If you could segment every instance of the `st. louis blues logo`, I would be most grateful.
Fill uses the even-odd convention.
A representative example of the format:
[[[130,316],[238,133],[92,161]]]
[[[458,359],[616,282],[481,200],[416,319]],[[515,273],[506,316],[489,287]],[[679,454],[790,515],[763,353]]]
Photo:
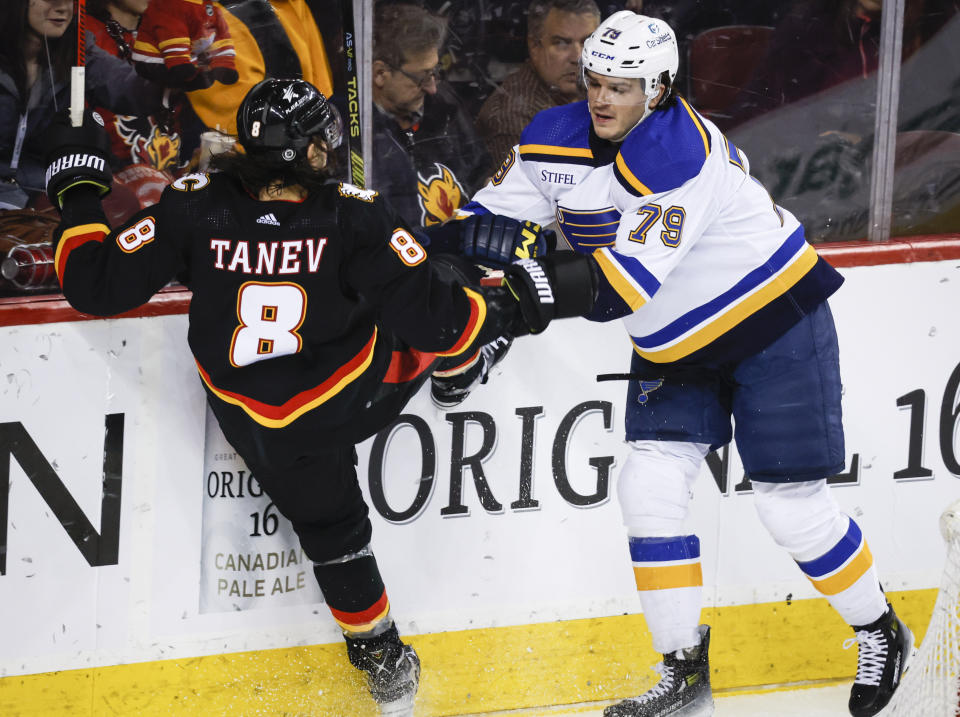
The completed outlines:
[[[663,383],[663,379],[659,379],[655,380],[639,380],[639,390],[640,392],[637,398],[638,403],[642,405],[647,403],[649,399],[649,393],[656,390],[661,387]]]

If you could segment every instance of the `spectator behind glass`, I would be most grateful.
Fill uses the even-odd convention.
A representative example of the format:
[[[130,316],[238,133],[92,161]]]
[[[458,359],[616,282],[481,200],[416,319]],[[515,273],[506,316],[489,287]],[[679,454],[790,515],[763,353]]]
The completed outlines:
[[[377,5],[374,20],[374,56],[372,70],[372,94],[375,107],[373,122],[373,186],[384,194],[402,216],[413,226],[435,225],[446,221],[486,179],[489,158],[472,122],[455,95],[439,78],[439,56],[446,32],[446,20],[421,7],[408,4]]]
[[[223,0],[221,6],[236,51],[235,62],[239,80],[229,85],[215,84],[210,88],[188,92],[188,99],[203,127],[236,135],[236,112],[244,96],[256,84],[266,78],[297,78],[307,80],[329,98],[334,92],[330,65],[318,25],[306,0]],[[186,142],[193,147],[197,138],[189,138]]]
[[[716,121],[733,142],[757,159],[750,171],[768,186],[775,200],[791,207],[807,228],[810,239],[815,242],[859,239],[868,235],[870,172],[876,111],[882,0],[795,0],[774,31],[767,54],[730,109]],[[956,10],[955,0],[911,0],[905,6],[902,43],[903,77],[914,78],[901,88],[899,123],[901,129],[927,128],[920,119],[955,94],[956,83],[944,75],[956,76],[956,62],[932,62],[920,51]],[[922,92],[927,84],[947,89],[945,93]],[[911,69],[918,61],[927,68],[921,71]],[[894,232],[900,217],[894,216]]]
[[[726,126],[733,126],[752,117],[857,77],[865,78],[877,69],[879,53],[881,0],[801,0],[790,7],[781,23],[777,26],[766,58],[749,84],[740,94]]]
[[[579,64],[583,43],[599,24],[600,12],[594,0],[534,0],[530,4],[527,17],[527,42],[529,57],[523,65],[507,77],[499,88],[486,100],[478,115],[477,126],[494,163],[499,164],[518,141],[522,130],[533,118],[536,113],[553,106],[585,99],[585,93],[581,85]],[[491,175],[496,167],[489,167]]]
[[[882,0],[797,0],[787,10],[781,23],[776,26],[767,55],[753,78],[737,99],[729,121],[724,125],[729,127],[779,107],[784,106],[852,79],[868,79],[878,68]],[[954,5],[952,0],[945,3],[908,2],[905,9],[902,57],[907,60],[940,26],[944,18],[944,13],[931,13],[925,9],[931,5]],[[866,118],[870,132],[873,126],[872,107]]]
[[[181,103],[174,99],[173,107],[166,107],[152,115],[118,115],[105,108],[95,107],[103,117],[110,140],[115,183],[126,185],[136,193],[142,207],[157,202],[164,186],[174,178],[181,164],[179,122]],[[140,20],[151,0],[88,0],[88,30],[93,33],[98,46],[129,64]],[[169,104],[169,92],[164,104]]]
[[[73,4],[71,0],[4,0],[0,5],[0,208],[22,207],[44,193],[45,148],[39,139],[55,114],[69,107],[69,69],[76,55],[76,24],[73,20]],[[162,88],[138,77],[130,66],[97,47],[88,32],[86,85],[87,99],[90,104],[130,113],[152,112],[161,106]]]
[[[727,0],[645,0],[642,4],[644,14],[664,20],[675,29],[682,61],[675,85],[683,95],[689,94],[689,74],[694,68],[686,67],[692,41],[703,32],[720,27],[746,25],[773,26],[778,22],[790,0],[738,0],[734,3]],[[641,12],[627,2],[627,9]],[[833,5],[838,0],[830,0]]]

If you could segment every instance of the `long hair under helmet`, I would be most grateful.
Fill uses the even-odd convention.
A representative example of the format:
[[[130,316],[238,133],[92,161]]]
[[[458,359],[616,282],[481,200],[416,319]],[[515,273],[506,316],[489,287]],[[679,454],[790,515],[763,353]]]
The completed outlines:
[[[665,21],[624,10],[615,13],[608,18],[585,40],[581,55],[581,70],[585,80],[587,71],[611,77],[640,79],[646,99],[642,121],[652,112],[650,103],[657,95],[662,84],[672,87],[679,65],[678,46],[674,32]]]

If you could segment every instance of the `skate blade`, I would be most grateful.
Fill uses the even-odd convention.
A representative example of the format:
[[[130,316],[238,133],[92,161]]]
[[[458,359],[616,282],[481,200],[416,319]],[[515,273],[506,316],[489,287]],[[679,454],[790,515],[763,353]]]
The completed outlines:
[[[908,633],[908,638],[905,653],[904,664],[901,673],[901,680],[910,664],[916,656],[918,652],[918,648],[916,646],[913,633],[907,627]]]
[[[414,707],[415,695],[409,695],[388,703],[381,703],[379,706],[381,716],[398,717],[414,717]]]
[[[675,713],[679,717],[710,717],[714,716],[715,706],[712,698],[707,701],[699,701],[690,704]]]
[[[711,700],[710,702],[699,707],[698,711],[691,713],[691,717],[713,717],[715,709],[714,702]]]

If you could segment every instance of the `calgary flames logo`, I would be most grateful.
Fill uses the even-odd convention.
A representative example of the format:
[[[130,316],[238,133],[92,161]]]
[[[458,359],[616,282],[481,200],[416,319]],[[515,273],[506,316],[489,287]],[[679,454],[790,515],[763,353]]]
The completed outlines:
[[[179,155],[180,145],[180,139],[178,134],[167,135],[160,132],[159,128],[154,127],[149,137],[144,144],[144,150],[149,158],[151,165],[157,169],[171,171],[175,169]]]
[[[419,202],[422,212],[421,222],[423,226],[437,225],[449,219],[464,202],[465,194],[453,173],[449,168],[440,163],[435,163],[438,172],[425,179],[422,173],[418,175],[418,183]]]
[[[165,134],[151,118],[117,115],[114,124],[118,135],[130,149],[131,160],[135,164],[146,164],[162,171],[173,171],[178,165],[181,146],[181,139],[177,133]]]

